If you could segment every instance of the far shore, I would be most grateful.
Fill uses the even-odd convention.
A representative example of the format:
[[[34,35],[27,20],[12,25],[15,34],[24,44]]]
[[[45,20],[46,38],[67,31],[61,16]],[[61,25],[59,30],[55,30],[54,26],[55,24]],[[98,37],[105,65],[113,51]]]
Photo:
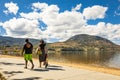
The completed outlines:
[[[51,60],[49,60],[49,64],[55,64],[53,63],[57,64],[71,67],[76,68],[85,69],[94,71],[106,73],[114,75],[120,76],[120,69],[112,68],[105,67],[99,66],[90,65],[84,64],[72,64],[74,63],[70,64],[70,63],[56,62]],[[13,56],[5,55],[0,55],[0,58],[4,57],[2,58],[8,58],[6,57],[11,58],[24,58],[22,57]],[[35,57],[34,60],[37,60]]]

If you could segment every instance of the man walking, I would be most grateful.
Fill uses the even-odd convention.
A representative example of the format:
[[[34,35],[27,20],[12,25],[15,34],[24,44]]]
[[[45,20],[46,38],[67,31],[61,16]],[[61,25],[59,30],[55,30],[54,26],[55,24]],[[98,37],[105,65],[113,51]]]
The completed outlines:
[[[28,61],[30,61],[32,65],[31,69],[35,68],[34,67],[33,61],[32,58],[32,53],[33,47],[32,42],[31,44],[27,38],[25,41],[26,42],[23,47],[22,52],[22,56],[24,52],[25,67],[26,70],[27,68]]]

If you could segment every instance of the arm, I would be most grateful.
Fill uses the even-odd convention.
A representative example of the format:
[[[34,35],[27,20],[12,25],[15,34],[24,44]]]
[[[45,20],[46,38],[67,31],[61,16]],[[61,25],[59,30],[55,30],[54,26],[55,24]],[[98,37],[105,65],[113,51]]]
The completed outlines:
[[[21,54],[22,56],[25,48],[25,44],[22,50]]]
[[[32,43],[28,42],[31,44],[31,48],[33,51],[33,47]]]
[[[35,52],[36,54],[37,56],[38,54],[38,47]]]
[[[47,55],[48,51],[48,50],[46,46],[45,47],[45,52]]]

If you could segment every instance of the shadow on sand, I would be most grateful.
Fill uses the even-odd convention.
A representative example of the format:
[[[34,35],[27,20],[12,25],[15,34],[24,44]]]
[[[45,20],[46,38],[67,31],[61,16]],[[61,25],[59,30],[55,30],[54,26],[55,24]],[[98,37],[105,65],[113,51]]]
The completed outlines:
[[[22,63],[12,63],[4,62],[0,62],[0,64],[7,65],[25,65]]]
[[[23,63],[17,63],[19,64],[15,64],[18,65],[26,65]]]
[[[4,74],[8,74],[9,76],[8,77],[14,76],[15,75],[19,73],[24,73],[21,71],[9,71],[11,72],[7,71],[3,71]]]
[[[63,68],[62,70],[62,66],[50,65],[49,64],[48,68],[42,68],[32,69],[35,71],[43,71],[44,73],[44,71],[57,70],[65,71]]]
[[[42,78],[38,77],[29,77],[31,78],[27,78],[17,79],[11,79],[14,80],[40,80]]]
[[[4,62],[0,62],[0,64],[7,65],[14,65],[14,63],[10,63]]]

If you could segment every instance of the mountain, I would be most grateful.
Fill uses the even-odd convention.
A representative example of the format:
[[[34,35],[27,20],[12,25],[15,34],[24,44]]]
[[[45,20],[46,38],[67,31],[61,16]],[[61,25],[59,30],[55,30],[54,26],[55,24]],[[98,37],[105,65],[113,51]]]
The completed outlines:
[[[110,51],[113,50],[120,50],[120,46],[115,44],[109,40],[98,36],[93,36],[85,34],[81,34],[73,36],[67,40],[63,42],[48,43],[47,45],[49,50],[56,51],[82,51],[97,50],[97,51],[104,50]],[[25,38],[20,38],[6,37],[0,36],[0,46],[23,46],[23,45],[25,42]],[[39,41],[40,40],[34,39],[30,39],[30,43],[31,41],[34,46],[38,45]]]
[[[109,40],[98,36],[93,36],[85,34],[81,34],[73,36],[64,42],[59,42],[51,44],[50,43],[51,48],[57,49],[59,52],[59,50],[66,51],[74,51],[78,50],[81,51],[96,50],[120,50],[120,46],[115,44]]]
[[[73,42],[74,41],[82,45],[93,46],[104,46],[108,47],[109,46],[113,46],[114,45],[115,47],[115,44],[109,40],[106,39],[98,36],[93,36],[85,34],[80,34],[82,35],[76,35],[67,40],[66,42]]]
[[[17,45],[22,46],[25,42],[25,38],[20,38],[6,37],[0,36],[0,46],[13,46]],[[30,43],[31,42],[35,45],[37,45],[39,42],[39,40],[35,39],[30,39]]]

